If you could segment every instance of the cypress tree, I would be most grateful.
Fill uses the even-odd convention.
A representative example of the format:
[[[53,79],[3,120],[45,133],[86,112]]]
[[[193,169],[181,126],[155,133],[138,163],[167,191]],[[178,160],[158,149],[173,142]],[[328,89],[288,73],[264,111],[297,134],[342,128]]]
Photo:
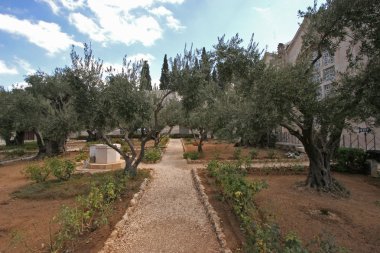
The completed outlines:
[[[147,61],[144,61],[143,66],[141,71],[140,84],[140,90],[152,90],[151,78],[150,74],[149,65]]]
[[[170,83],[169,74],[169,70],[167,58],[167,55],[165,54],[161,71],[160,84],[160,90],[167,90],[169,87],[169,81]]]

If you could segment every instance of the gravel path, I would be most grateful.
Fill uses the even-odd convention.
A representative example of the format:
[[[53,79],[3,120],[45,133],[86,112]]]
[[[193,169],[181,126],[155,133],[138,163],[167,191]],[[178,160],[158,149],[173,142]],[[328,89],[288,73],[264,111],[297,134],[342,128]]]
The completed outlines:
[[[122,229],[123,232],[110,248],[110,252],[131,252],[135,253],[142,252],[146,253],[161,252],[190,252],[194,253],[221,252],[215,234],[207,218],[204,208],[198,198],[197,193],[194,187],[190,171],[184,159],[182,159],[182,145],[180,139],[171,139],[161,162],[153,166],[154,170],[153,179],[143,196],[134,213],[130,216],[129,220]]]

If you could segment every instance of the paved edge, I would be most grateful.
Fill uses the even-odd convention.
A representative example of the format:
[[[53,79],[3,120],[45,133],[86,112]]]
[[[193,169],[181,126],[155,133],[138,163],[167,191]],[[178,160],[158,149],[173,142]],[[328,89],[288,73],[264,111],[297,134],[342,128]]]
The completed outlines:
[[[221,224],[220,219],[217,213],[209,202],[207,194],[205,193],[205,189],[201,182],[201,181],[197,173],[197,169],[192,169],[191,171],[192,177],[196,190],[198,196],[200,200],[206,211],[207,216],[209,220],[216,235],[219,244],[221,248],[221,252],[226,253],[232,253],[232,251],[228,248],[227,243],[225,239],[225,235]]]
[[[131,214],[135,211],[136,207],[140,201],[150,181],[150,179],[149,178],[145,178],[143,182],[141,183],[139,191],[133,195],[133,197],[130,201],[127,209],[121,220],[115,225],[114,229],[104,244],[103,248],[97,253],[103,253],[112,252],[112,249],[110,249],[110,246],[114,244],[114,241],[118,238],[123,227],[128,221]],[[152,177],[152,173],[151,171],[151,175]]]

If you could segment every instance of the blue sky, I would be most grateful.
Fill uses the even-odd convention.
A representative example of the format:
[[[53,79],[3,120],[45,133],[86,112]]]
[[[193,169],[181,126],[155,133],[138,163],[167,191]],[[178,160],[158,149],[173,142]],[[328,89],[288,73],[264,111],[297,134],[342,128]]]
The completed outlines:
[[[144,59],[149,61],[153,82],[158,84],[164,53],[171,57],[183,51],[184,45],[193,43],[194,47],[210,49],[217,43],[217,38],[225,34],[228,39],[238,32],[247,44],[253,32],[260,48],[275,51],[278,43],[291,40],[302,20],[297,17],[297,11],[313,4],[313,0],[146,0],[0,0],[0,85],[8,87],[16,83],[22,83],[26,75],[38,70],[50,73],[57,67],[69,66],[71,45],[75,45],[77,53],[83,54],[81,47],[84,42],[91,43],[95,56],[102,59],[106,65],[120,66],[124,55],[137,60]]]

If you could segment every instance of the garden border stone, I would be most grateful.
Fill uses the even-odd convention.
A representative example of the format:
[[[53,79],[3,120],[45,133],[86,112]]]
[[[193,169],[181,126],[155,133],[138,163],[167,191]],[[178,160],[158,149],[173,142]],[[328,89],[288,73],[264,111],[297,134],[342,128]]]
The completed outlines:
[[[217,213],[209,202],[208,197],[205,192],[205,189],[201,182],[201,181],[197,173],[197,169],[193,169],[192,168],[191,173],[195,187],[202,204],[204,207],[206,211],[207,216],[217,237],[217,239],[221,248],[221,252],[226,253],[232,253],[232,252],[228,247],[220,220],[220,219]]]
[[[127,209],[125,213],[120,221],[116,223],[113,230],[108,238],[104,244],[103,248],[97,253],[105,253],[112,252],[111,248],[110,247],[120,235],[122,231],[123,226],[128,222],[129,218],[135,210],[138,204],[147,188],[149,184],[150,180],[149,178],[145,178],[143,182],[141,183],[139,191],[133,195],[133,197],[130,201]],[[150,173],[152,177],[153,176],[152,174],[152,170]]]

